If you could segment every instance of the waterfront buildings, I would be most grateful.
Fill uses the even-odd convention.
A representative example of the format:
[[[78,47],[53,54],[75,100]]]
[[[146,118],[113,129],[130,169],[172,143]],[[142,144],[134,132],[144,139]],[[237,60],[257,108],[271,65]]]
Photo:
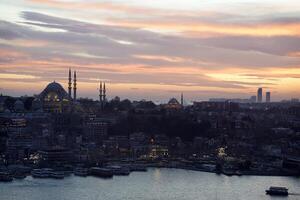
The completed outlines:
[[[2,145],[0,149],[0,162],[12,164],[19,163],[31,165],[61,165],[70,164],[93,165],[100,164],[113,160],[145,160],[150,162],[165,160],[187,160],[188,165],[205,166],[222,165],[225,169],[236,170],[247,168],[240,161],[250,163],[254,170],[270,170],[277,173],[283,168],[289,173],[297,173],[295,169],[289,169],[292,160],[286,158],[294,156],[293,162],[299,160],[300,132],[300,106],[298,101],[293,101],[272,103],[256,103],[255,96],[248,99],[212,99],[208,101],[195,102],[191,105],[183,105],[183,94],[180,102],[173,97],[167,104],[156,105],[151,101],[138,101],[122,100],[118,97],[108,100],[106,96],[106,87],[104,82],[100,83],[99,100],[77,98],[77,84],[72,83],[71,69],[69,73],[68,91],[67,93],[59,82],[52,82],[38,95],[31,97],[15,97],[0,96],[0,141]],[[262,89],[258,91],[258,102],[262,97]],[[271,95],[266,93],[266,102],[271,101]],[[72,81],[76,82],[76,73]],[[280,164],[285,160],[285,167]],[[222,156],[219,155],[222,148]],[[194,164],[195,159],[199,163]]]

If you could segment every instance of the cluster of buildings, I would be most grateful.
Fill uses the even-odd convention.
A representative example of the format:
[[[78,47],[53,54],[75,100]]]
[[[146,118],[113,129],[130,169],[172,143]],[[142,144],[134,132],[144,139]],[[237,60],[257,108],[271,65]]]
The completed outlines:
[[[184,160],[198,163],[202,166],[221,165],[226,169],[238,169],[243,166],[240,162],[251,163],[252,170],[263,172],[278,173],[285,169],[288,173],[300,172],[300,104],[296,101],[292,104],[283,102],[268,104],[271,100],[271,92],[266,92],[266,104],[262,104],[263,100],[263,90],[259,87],[257,97],[253,97],[247,102],[241,102],[241,100],[213,99],[209,101],[195,102],[191,105],[184,105],[184,99],[181,93],[180,103],[176,98],[171,98],[167,104],[156,105],[150,101],[136,101],[122,100],[117,97],[108,101],[106,95],[106,82],[99,82],[99,100],[95,101],[88,99],[77,98],[77,81],[76,72],[69,70],[68,85],[68,92],[57,82],[50,82],[40,94],[32,97],[25,97],[15,98],[7,96],[0,96],[0,164],[14,164],[19,163],[31,165],[62,165],[78,163],[97,163],[107,160],[139,159],[148,160]]]

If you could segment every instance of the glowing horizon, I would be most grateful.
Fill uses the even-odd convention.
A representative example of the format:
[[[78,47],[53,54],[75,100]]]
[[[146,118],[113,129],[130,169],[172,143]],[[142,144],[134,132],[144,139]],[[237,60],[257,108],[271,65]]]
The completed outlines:
[[[19,0],[13,1],[3,0],[0,7],[0,93],[15,96],[39,94],[52,80],[58,81],[66,88],[68,71],[69,67],[77,71],[78,83],[78,96],[97,99],[98,95],[97,89],[99,80],[106,80],[108,89],[108,98],[118,96],[135,100],[142,99],[165,101],[172,97],[178,97],[182,91],[188,101],[205,100],[209,98],[248,98],[256,93],[258,87],[271,92],[273,100],[300,98],[298,87],[300,82],[300,4],[295,0],[268,0],[263,2],[256,0],[230,0],[225,2],[221,0],[201,1],[194,0],[170,1],[172,0],[143,2],[136,0],[114,0],[110,1],[94,0]]]

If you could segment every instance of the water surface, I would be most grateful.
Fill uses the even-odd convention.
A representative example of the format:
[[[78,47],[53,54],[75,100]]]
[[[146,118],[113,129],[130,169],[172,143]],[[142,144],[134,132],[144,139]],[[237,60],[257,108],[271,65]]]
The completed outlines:
[[[290,192],[300,192],[300,178],[286,177],[241,176],[234,176],[230,177],[211,173],[191,171],[178,169],[149,169],[148,172],[133,172],[128,176],[115,176],[111,179],[104,179],[93,177],[79,177],[73,176],[67,177],[63,180],[45,179],[35,179],[28,177],[23,180],[16,180],[11,183],[0,183],[0,199],[7,200],[197,200],[219,199],[222,200],[251,200],[255,199],[259,200],[270,199],[284,199],[293,200],[300,199],[300,196],[294,195],[287,197],[272,197],[265,195],[264,190],[270,186],[284,186],[289,188]]]

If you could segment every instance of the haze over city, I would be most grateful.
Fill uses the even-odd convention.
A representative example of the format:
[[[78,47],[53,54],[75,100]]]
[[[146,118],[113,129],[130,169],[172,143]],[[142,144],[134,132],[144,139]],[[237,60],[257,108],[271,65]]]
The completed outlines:
[[[187,100],[203,100],[211,98],[247,98],[256,94],[257,88],[261,87],[272,93],[272,100],[276,101],[284,99],[299,98],[300,71],[300,3],[295,0],[268,0],[264,1],[248,0],[202,0],[189,0],[176,2],[168,0],[158,1],[118,0],[109,1],[65,0],[1,0],[0,8],[0,93],[15,96],[38,94],[52,80],[58,81],[67,89],[67,72],[69,68],[78,72],[78,97],[98,98],[97,88],[100,79],[106,81],[109,90],[108,97],[111,98],[117,95],[123,98],[138,99],[167,100],[172,96],[178,97],[182,91]]]

